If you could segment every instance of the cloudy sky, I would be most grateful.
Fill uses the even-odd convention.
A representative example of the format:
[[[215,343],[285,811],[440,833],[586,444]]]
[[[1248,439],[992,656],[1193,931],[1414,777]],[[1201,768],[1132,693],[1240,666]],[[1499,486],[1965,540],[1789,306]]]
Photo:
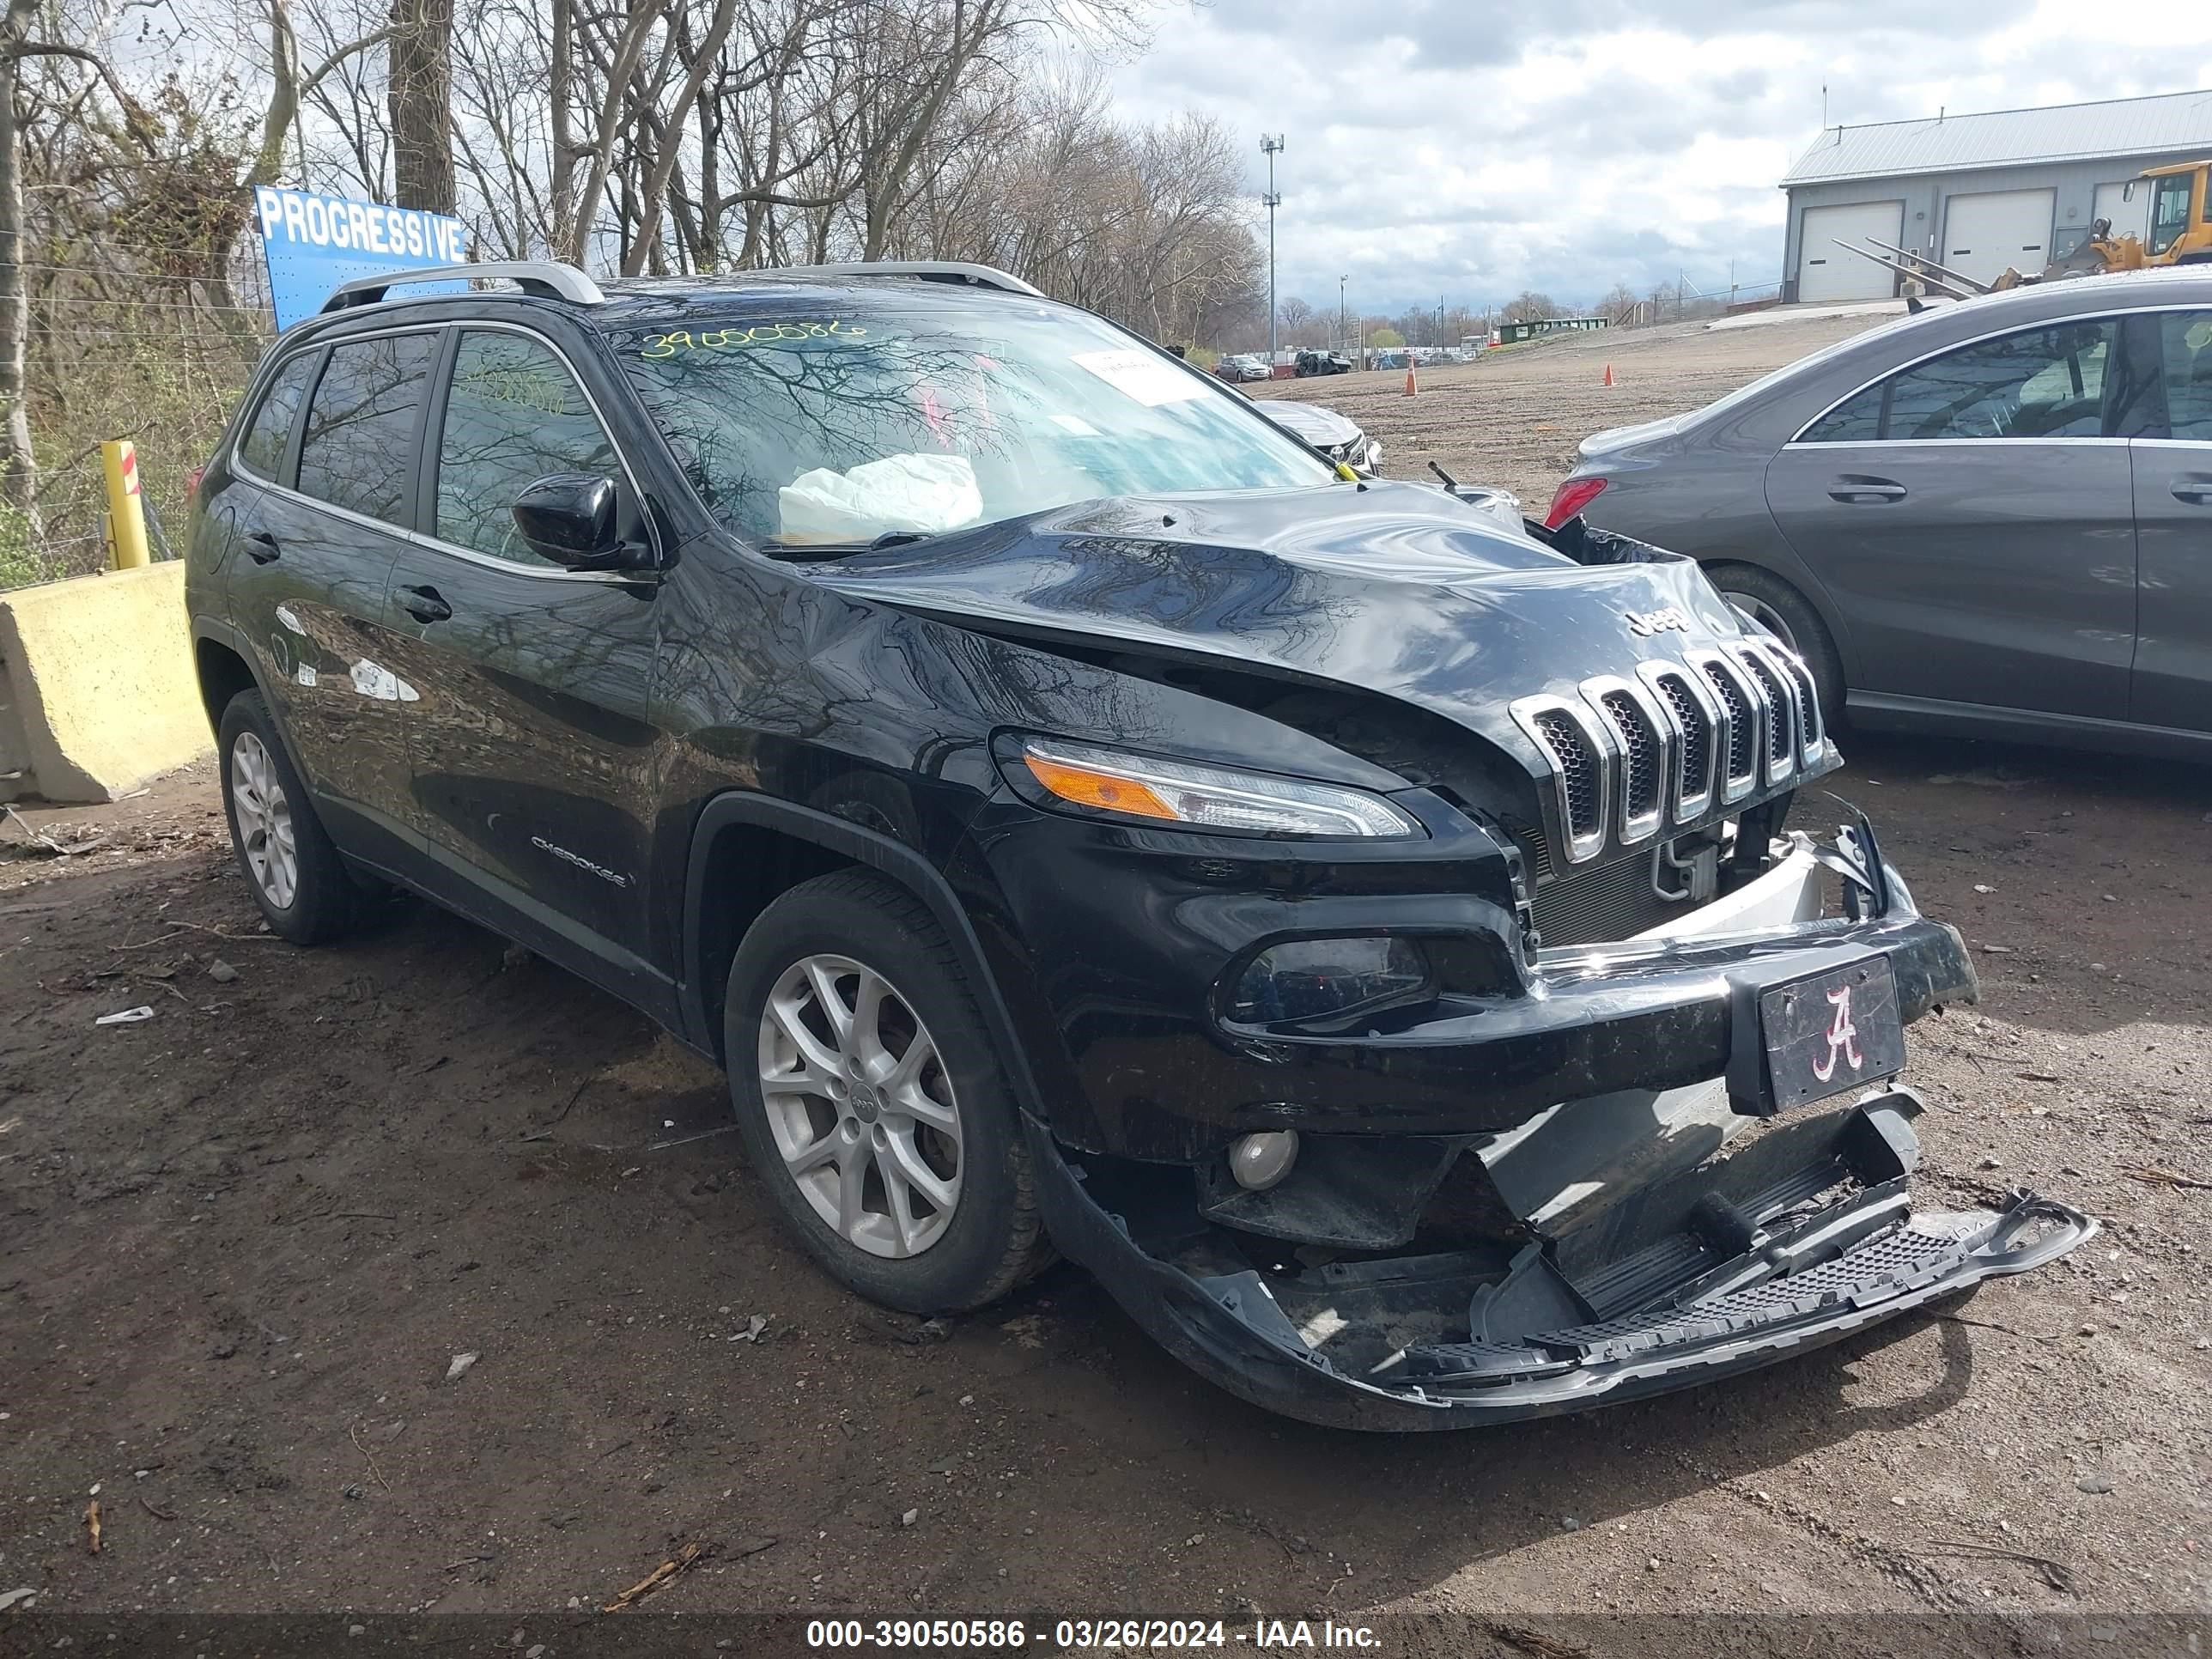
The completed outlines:
[[[1643,289],[1684,271],[1703,288],[1772,283],[1780,275],[1784,199],[1777,180],[1820,130],[1824,83],[1829,122],[1846,125],[2212,87],[2212,6],[2180,0],[1541,0],[1516,6],[1481,0],[1167,0],[1150,51],[1115,69],[1115,100],[1126,116],[1151,118],[1192,109],[1218,116],[1250,145],[1255,195],[1265,185],[1260,134],[1283,132],[1288,149],[1277,161],[1279,290],[1333,309],[1345,274],[1353,309],[1394,313],[1413,304],[1496,302],[1532,286],[1565,301],[1593,299],[1620,279]]]

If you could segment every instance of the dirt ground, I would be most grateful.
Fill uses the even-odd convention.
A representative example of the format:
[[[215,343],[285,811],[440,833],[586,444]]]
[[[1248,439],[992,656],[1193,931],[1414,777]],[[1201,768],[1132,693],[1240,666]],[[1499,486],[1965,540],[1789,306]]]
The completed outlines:
[[[1958,922],[1975,947],[1984,1002],[1915,1027],[1912,1080],[1932,1097],[1923,1200],[1972,1203],[2029,1184],[2109,1218],[2107,1232],[2062,1265],[1831,1349],[1708,1389],[1546,1424],[1455,1436],[1368,1438],[1276,1420],[1201,1383],[1149,1344],[1080,1272],[1058,1267],[1006,1306],[945,1326],[878,1312],[831,1285],[784,1239],[726,1132],[720,1079],[601,994],[428,906],[398,903],[359,941],[305,953],[265,936],[227,853],[211,771],[194,768],[112,807],[23,810],[0,847],[0,1594],[30,1588],[47,1612],[486,1612],[557,1631],[694,1542],[707,1548],[651,1605],[690,1613],[1377,1618],[1395,1654],[1674,1652],[1650,1632],[1547,1637],[1589,1613],[2003,1613],[2039,1652],[2076,1616],[2208,1611],[2212,1129],[2212,773],[2027,751],[1858,740],[1833,788],[1871,812],[1925,909]],[[1558,350],[1565,388],[1543,395],[1540,358],[1445,372],[1384,441],[1534,493],[1550,487],[1580,429],[1711,396],[1784,343],[1710,338],[1669,356],[1613,342],[1613,393],[1587,386],[1606,354]],[[1830,1650],[1835,1626],[1769,1650]],[[90,1553],[84,1514],[97,1493],[104,1547]]]
[[[1700,406],[1760,374],[1864,329],[1893,320],[1895,313],[1862,313],[1845,316],[1751,324],[1711,331],[1698,322],[1638,331],[1563,335],[1487,353],[1474,364],[1420,370],[1414,399],[1403,397],[1404,371],[1367,370],[1336,376],[1255,384],[1243,389],[1258,398],[1286,397],[1334,407],[1383,442],[1385,477],[1430,479],[1432,460],[1462,483],[1508,488],[1538,518],[1571,465],[1577,444],[1596,430],[1664,417]],[[1615,383],[1603,384],[1608,365]]]

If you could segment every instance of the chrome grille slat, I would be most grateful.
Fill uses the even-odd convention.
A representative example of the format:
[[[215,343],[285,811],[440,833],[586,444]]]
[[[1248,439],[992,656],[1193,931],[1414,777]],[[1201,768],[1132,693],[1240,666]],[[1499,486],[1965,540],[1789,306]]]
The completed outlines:
[[[1686,823],[1702,815],[1712,803],[1715,783],[1713,768],[1721,737],[1720,711],[1711,695],[1700,686],[1701,678],[1686,665],[1656,660],[1640,664],[1639,672],[1656,694],[1654,703],[1672,728],[1674,763],[1671,783],[1673,817],[1676,823]]]
[[[1756,641],[1744,641],[1731,647],[1730,655],[1744,671],[1762,706],[1762,730],[1759,753],[1761,781],[1770,785],[1784,781],[1795,772],[1799,750],[1796,691],[1781,668]]]
[[[1717,701],[1723,730],[1717,743],[1723,800],[1730,803],[1748,795],[1758,781],[1759,757],[1765,736],[1760,716],[1764,702],[1745,671],[1732,659],[1717,652],[1699,652],[1692,658]]]
[[[1750,638],[1686,652],[1682,660],[1653,659],[1638,664],[1636,677],[1601,676],[1583,681],[1571,693],[1522,699],[1510,712],[1547,763],[1566,846],[1550,849],[1553,874],[1596,857],[1612,845],[1628,847],[1653,837],[1665,823],[1688,823],[1818,763],[1825,751],[1825,733],[1813,679],[1807,665],[1774,641]]]
[[[1808,665],[1800,655],[1777,644],[1769,647],[1770,654],[1780,662],[1796,690],[1801,715],[1800,734],[1802,763],[1810,765],[1816,763],[1821,756],[1826,735],[1823,712],[1820,708],[1817,688]]]

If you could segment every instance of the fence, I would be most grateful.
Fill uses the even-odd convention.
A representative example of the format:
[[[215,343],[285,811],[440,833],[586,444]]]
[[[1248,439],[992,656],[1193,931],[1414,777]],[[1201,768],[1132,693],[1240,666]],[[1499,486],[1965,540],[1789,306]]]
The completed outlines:
[[[143,495],[158,559],[164,546],[180,553],[189,479],[207,458],[274,330],[274,316],[257,252],[245,252],[222,266],[179,264],[171,253],[106,242],[95,248],[63,249],[31,242],[21,267],[31,314],[27,357],[29,422],[39,471],[33,515],[0,507],[0,590],[96,571],[107,566],[100,444],[109,438],[131,438],[137,446]]]

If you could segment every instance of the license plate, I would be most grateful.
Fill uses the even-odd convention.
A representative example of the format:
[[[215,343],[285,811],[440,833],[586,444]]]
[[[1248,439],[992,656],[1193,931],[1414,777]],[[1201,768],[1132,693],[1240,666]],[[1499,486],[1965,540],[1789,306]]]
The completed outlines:
[[[1761,991],[1759,1010],[1775,1110],[1784,1110],[1894,1076],[1904,1068],[1904,1042],[1893,974],[1887,957],[1877,956]]]

